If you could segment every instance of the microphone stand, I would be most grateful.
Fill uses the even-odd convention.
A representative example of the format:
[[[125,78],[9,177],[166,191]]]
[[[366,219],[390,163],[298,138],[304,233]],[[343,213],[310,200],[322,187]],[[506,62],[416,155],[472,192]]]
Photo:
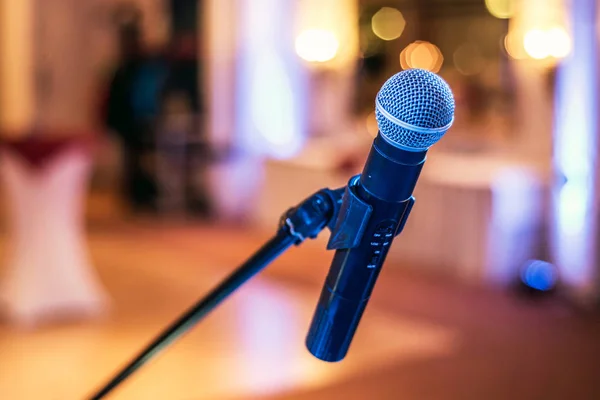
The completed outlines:
[[[190,330],[218,305],[243,284],[262,270],[287,249],[293,245],[299,245],[307,238],[314,238],[326,227],[333,229],[336,221],[345,187],[337,190],[323,189],[310,196],[298,205],[285,212],[280,219],[277,233],[239,267],[208,294],[177,319],[160,334],[89,399],[94,400],[101,400],[135,372],[181,336]]]

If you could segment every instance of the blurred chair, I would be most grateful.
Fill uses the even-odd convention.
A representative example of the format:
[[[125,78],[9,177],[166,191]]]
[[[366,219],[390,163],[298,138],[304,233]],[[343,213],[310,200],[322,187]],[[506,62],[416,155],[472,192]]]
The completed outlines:
[[[57,139],[33,138],[2,143],[0,176],[4,183],[7,200],[9,222],[8,253],[7,265],[0,286],[0,295],[6,313],[11,321],[21,325],[32,326],[51,319],[95,315],[104,311],[107,299],[88,257],[83,229],[84,201],[91,161],[89,141],[79,138],[65,138]]]

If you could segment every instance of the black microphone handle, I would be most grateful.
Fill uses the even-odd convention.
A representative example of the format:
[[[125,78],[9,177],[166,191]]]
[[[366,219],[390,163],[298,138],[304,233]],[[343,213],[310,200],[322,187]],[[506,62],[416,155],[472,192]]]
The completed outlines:
[[[426,152],[410,152],[393,147],[378,135],[374,143],[360,178],[353,178],[346,189],[341,209],[328,247],[337,249],[319,299],[306,341],[307,348],[316,357],[325,361],[333,362],[342,360],[346,355],[353,337],[371,294],[393,239],[403,228],[414,201],[412,194],[425,160]],[[360,229],[348,226],[361,219],[367,208],[368,220],[363,219]],[[357,231],[359,238],[353,238]]]

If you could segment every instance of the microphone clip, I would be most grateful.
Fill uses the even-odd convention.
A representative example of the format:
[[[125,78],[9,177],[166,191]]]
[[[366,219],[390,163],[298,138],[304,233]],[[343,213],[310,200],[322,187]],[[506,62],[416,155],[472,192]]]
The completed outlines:
[[[280,219],[279,224],[279,229],[286,229],[297,239],[295,243],[297,245],[301,243],[308,238],[313,239],[326,227],[332,228],[337,218],[342,201],[342,196],[344,192],[345,188],[333,189],[322,189],[304,200],[296,206],[287,210]]]
[[[327,247],[328,250],[348,249],[357,247],[361,242],[361,240],[370,218],[373,210],[372,206],[360,199],[355,192],[360,176],[360,174],[351,178],[344,191],[341,201],[341,206],[333,223],[333,227],[330,226],[331,234]],[[405,205],[402,215],[395,232],[394,236],[400,234],[404,227],[416,199],[412,196],[404,201]]]

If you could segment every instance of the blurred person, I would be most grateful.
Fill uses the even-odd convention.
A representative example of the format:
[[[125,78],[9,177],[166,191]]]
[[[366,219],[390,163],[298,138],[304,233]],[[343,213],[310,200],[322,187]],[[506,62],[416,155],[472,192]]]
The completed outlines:
[[[195,30],[179,32],[175,34],[170,46],[168,74],[165,83],[163,94],[162,118],[166,121],[177,122],[168,124],[169,136],[177,136],[183,140],[180,150],[183,161],[181,172],[184,189],[185,203],[190,212],[205,217],[210,216],[209,195],[205,180],[206,166],[211,156],[205,135],[201,128],[204,111],[203,97],[198,78],[201,74]],[[166,140],[172,143],[177,140],[173,137]]]
[[[202,112],[203,108],[202,97],[199,89],[198,80],[200,64],[197,55],[197,42],[194,32],[187,32],[176,35],[172,41],[169,56],[170,60],[169,67],[169,73],[165,85],[165,92],[178,92],[184,95],[189,103],[190,111],[194,113]]]
[[[142,41],[141,24],[141,13],[127,9],[129,13],[126,21],[121,21],[118,32],[119,40],[119,60],[113,74],[109,85],[105,113],[105,125],[119,136],[123,145],[124,194],[134,211],[153,210],[157,190],[148,161],[149,148],[153,140],[153,132],[160,109],[160,100],[166,74],[165,60],[160,56],[145,51]]]

